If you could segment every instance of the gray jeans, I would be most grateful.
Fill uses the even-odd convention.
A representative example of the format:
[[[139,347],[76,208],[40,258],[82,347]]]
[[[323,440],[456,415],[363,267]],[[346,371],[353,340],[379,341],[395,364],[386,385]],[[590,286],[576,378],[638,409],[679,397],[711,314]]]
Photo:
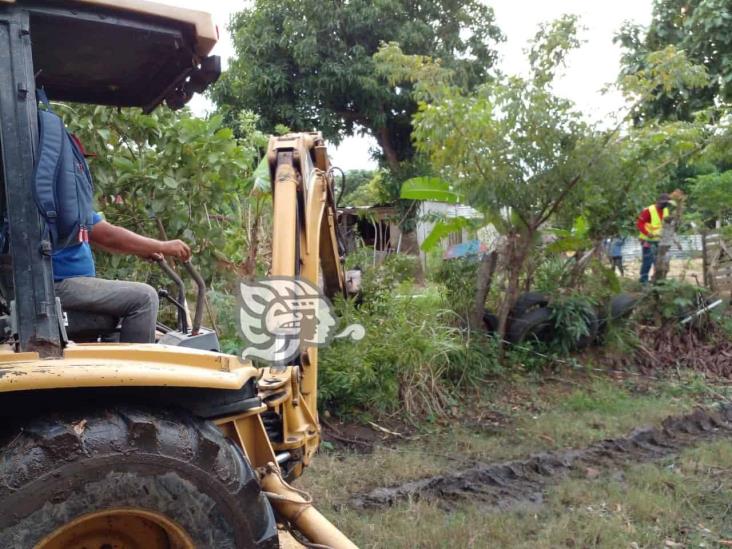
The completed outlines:
[[[155,339],[155,332],[159,301],[157,293],[151,286],[143,283],[124,281],[108,280],[92,277],[73,277],[55,283],[56,296],[60,298],[63,309],[89,312],[108,315],[121,319],[120,341],[132,343],[153,343]]]

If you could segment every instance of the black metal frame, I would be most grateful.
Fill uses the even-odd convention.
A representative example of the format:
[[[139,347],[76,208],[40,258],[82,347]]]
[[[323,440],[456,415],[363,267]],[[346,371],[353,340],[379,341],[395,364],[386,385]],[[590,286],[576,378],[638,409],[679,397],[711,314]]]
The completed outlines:
[[[35,351],[44,357],[56,357],[62,355],[62,343],[54,290],[49,242],[42,239],[43,228],[32,190],[32,178],[38,132],[34,74],[28,12],[20,8],[11,6],[0,8],[0,150],[2,155],[3,181],[1,202],[7,205],[5,216],[7,218],[14,285],[13,313],[19,351]]]
[[[50,242],[44,239],[44,228],[33,196],[32,181],[38,138],[37,103],[35,96],[35,79],[44,77],[35,74],[34,67],[30,25],[37,17],[45,15],[90,20],[101,18],[107,23],[168,36],[171,44],[186,52],[184,56],[175,59],[171,79],[162,96],[141,106],[150,111],[164,98],[172,107],[180,107],[197,91],[201,90],[218,76],[220,69],[219,58],[197,59],[193,51],[185,45],[187,32],[175,23],[169,27],[160,19],[143,17],[138,20],[121,16],[113,10],[85,13],[84,5],[73,2],[58,3],[54,0],[37,0],[8,4],[0,3],[0,230],[9,234],[13,287],[6,299],[12,302],[12,321],[19,351],[36,351],[43,357],[61,357],[64,340],[63,322],[54,292]],[[71,98],[83,101],[89,97]]]

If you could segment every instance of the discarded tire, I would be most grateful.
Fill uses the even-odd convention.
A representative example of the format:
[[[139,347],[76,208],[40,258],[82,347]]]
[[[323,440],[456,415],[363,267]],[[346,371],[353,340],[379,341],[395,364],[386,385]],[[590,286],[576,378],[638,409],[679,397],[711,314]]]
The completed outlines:
[[[585,349],[597,341],[600,334],[600,319],[598,314],[594,311],[588,313],[586,320],[587,324],[588,333],[578,339],[575,345],[575,349],[580,350]]]
[[[637,296],[629,294],[619,294],[611,298],[609,306],[609,320],[613,321],[621,319],[628,318],[632,313],[639,300]]]
[[[30,421],[14,432],[0,451],[0,547],[65,547],[74,540],[73,546],[111,547],[124,545],[125,540],[137,547],[174,547],[179,535],[195,547],[238,548],[278,547],[277,534],[273,513],[250,466],[238,449],[213,425],[179,412],[153,411],[122,407],[112,411],[96,410],[86,413],[61,413]]]
[[[538,307],[529,311],[522,316],[513,319],[510,325],[508,333],[508,339],[511,343],[516,344],[535,341],[542,342],[547,342],[551,341],[554,335],[554,324],[551,310],[547,307]]]
[[[535,292],[525,292],[518,297],[510,313],[510,318],[515,319],[522,317],[529,311],[538,307],[546,307],[549,302],[549,296],[541,292]]]

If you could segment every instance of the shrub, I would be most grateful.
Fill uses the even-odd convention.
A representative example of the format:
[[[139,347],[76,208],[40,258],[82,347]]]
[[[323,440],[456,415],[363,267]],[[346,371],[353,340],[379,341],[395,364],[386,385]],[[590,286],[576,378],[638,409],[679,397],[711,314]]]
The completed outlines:
[[[358,342],[337,340],[320,354],[320,385],[321,405],[343,415],[358,412],[384,413],[402,409],[407,416],[434,416],[444,414],[461,388],[478,385],[487,374],[497,371],[497,347],[487,336],[467,338],[465,332],[455,327],[451,321],[454,316],[451,312],[440,309],[439,300],[429,294],[425,297],[397,297],[391,294],[383,294],[380,308],[355,307],[349,301],[338,301],[336,306],[344,324],[359,322],[366,328],[365,338]]]
[[[446,305],[459,316],[462,325],[466,325],[474,304],[476,289],[477,274],[479,263],[475,258],[460,258],[442,261],[434,276],[435,282],[439,283]]]
[[[319,378],[320,406],[331,410],[340,415],[377,414],[403,410],[407,416],[424,418],[442,415],[456,402],[460,391],[468,387],[478,387],[487,375],[498,372],[499,352],[497,342],[487,335],[468,332],[457,327],[455,312],[444,308],[441,294],[432,290],[415,297],[407,278],[411,272],[412,258],[393,256],[376,268],[367,268],[364,274],[364,301],[358,308],[352,300],[336,299],[334,305],[342,328],[353,323],[361,323],[366,331],[365,339],[357,342],[346,339],[337,339],[319,353]],[[237,330],[237,303],[234,295],[210,289],[208,295],[224,352],[239,354],[243,345]]]
[[[543,292],[551,295],[563,286],[563,280],[565,276],[567,268],[567,262],[565,257],[552,255],[545,258],[538,266],[534,275],[534,281],[533,288],[537,291]]]
[[[207,294],[209,305],[209,309],[215,317],[213,320],[219,336],[222,352],[238,355],[240,354],[244,346],[238,331],[238,321],[237,317],[239,309],[239,305],[235,296],[221,291],[209,290]]]
[[[378,311],[388,315],[388,303],[392,293],[402,284],[412,282],[416,273],[417,261],[415,257],[397,254],[393,254],[386,257],[380,265],[367,267],[363,270],[361,295],[364,308],[374,312]]]
[[[666,324],[678,321],[704,306],[705,300],[708,296],[708,290],[688,283],[667,279],[654,284],[649,287],[646,294],[639,304],[637,316],[642,324]]]
[[[567,354],[576,348],[579,341],[590,336],[592,332],[592,323],[597,322],[596,302],[591,298],[581,294],[571,294],[553,299],[551,305],[552,316],[555,329],[555,335],[552,345],[563,354]]]
[[[359,269],[365,271],[373,266],[373,248],[362,246],[357,248],[353,251],[348,253],[345,258],[345,269],[349,270],[352,269]]]

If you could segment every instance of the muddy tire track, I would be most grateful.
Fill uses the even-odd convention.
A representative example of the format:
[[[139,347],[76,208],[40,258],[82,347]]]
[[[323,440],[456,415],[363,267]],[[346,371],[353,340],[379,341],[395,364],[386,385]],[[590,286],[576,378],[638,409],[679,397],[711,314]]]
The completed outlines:
[[[590,467],[599,472],[620,468],[631,463],[649,462],[677,453],[685,448],[720,437],[732,437],[732,403],[727,402],[713,409],[699,409],[687,415],[667,417],[660,426],[637,429],[628,436],[603,440],[582,449],[563,450],[532,455],[528,458],[498,463],[478,463],[472,467],[409,482],[395,486],[378,488],[366,493],[354,496],[350,501],[351,506],[358,508],[377,508],[389,506],[405,500],[419,500],[437,501],[443,504],[469,499],[486,506],[504,509],[523,504],[541,504],[547,487],[576,473],[585,476]]]

